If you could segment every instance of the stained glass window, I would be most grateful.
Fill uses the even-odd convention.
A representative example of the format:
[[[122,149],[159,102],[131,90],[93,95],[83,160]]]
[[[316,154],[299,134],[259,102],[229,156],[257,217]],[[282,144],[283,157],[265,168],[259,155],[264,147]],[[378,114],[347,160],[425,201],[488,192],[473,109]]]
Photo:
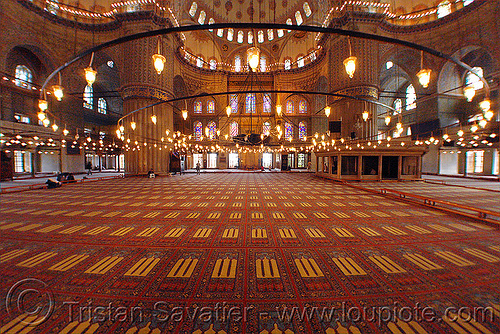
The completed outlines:
[[[102,114],[106,114],[107,112],[107,103],[105,99],[103,98],[99,98],[98,101],[98,112]]]
[[[199,57],[197,57],[197,59],[196,63],[197,67],[201,67],[199,68],[203,67],[203,62],[204,64],[203,58]]]
[[[87,85],[84,90],[84,94],[83,99],[84,101],[82,106],[88,109],[93,109],[93,90],[92,86]]]
[[[255,103],[256,103],[255,99],[255,95],[254,93],[250,93],[246,95],[246,113],[255,113]]]
[[[280,38],[284,36],[284,30],[282,29],[278,29],[277,32],[278,38]]]
[[[210,66],[210,70],[216,70],[217,66],[217,61],[214,59],[210,59],[210,63],[209,61]]]
[[[237,42],[239,43],[243,43],[244,35],[243,31],[238,31]]]
[[[215,23],[215,20],[212,18],[210,18],[208,24],[210,25]],[[207,29],[211,32],[214,30],[212,29]]]
[[[195,140],[199,141],[202,136],[202,123],[200,122],[196,122],[194,125],[194,132]]]
[[[285,139],[288,140],[292,138],[293,140],[293,128],[291,123],[287,122],[286,121],[284,126],[285,130]]]
[[[303,9],[305,13],[306,17],[309,17],[312,13],[311,9],[308,3],[309,2],[304,2],[303,7]]]
[[[402,100],[398,98],[399,99],[394,100],[394,101],[393,105],[395,110],[394,114],[400,114],[402,110]]]
[[[263,129],[262,133],[267,136],[270,134],[271,126],[270,122],[264,122],[263,125]]]
[[[31,70],[27,67],[23,65],[17,65],[15,71],[15,82],[16,86],[17,86],[29,89],[33,86],[31,84],[32,82],[32,74]]]
[[[266,72],[266,66],[267,66],[266,62],[266,58],[263,54],[260,58],[260,64],[259,62],[260,67],[260,71],[262,72]]]
[[[248,44],[253,44],[253,35],[252,31],[249,31],[248,34]]]
[[[207,102],[207,113],[214,113],[215,109],[215,104],[213,100],[211,100]]]
[[[305,100],[301,100],[299,103],[299,113],[306,113],[307,111],[307,105]]]
[[[202,113],[202,102],[200,101],[196,101],[194,104],[194,113]]]
[[[286,20],[286,24],[288,25],[292,25],[293,23],[292,24],[292,20],[293,19],[289,18]],[[289,32],[291,32],[291,30],[286,30]]]
[[[304,66],[305,62],[304,63],[304,59],[303,57],[299,57],[297,60],[297,65],[299,68]]]
[[[232,113],[238,113],[238,95],[236,94],[232,94],[230,98],[230,104]]]
[[[271,99],[269,94],[267,93],[266,92],[263,96],[263,112],[266,113],[270,113],[271,111]]]
[[[217,32],[217,36],[219,37],[223,37],[224,31],[223,29],[218,29]]]
[[[303,23],[303,19],[301,14],[300,11],[296,11],[295,16],[295,20],[296,18],[297,25],[301,25]]]
[[[284,69],[286,70],[290,70],[291,68],[291,60],[289,59],[285,59],[284,64]]]
[[[210,139],[214,139],[216,137],[217,127],[215,122],[213,121],[208,124],[209,134]]]
[[[440,2],[437,9],[437,17],[440,18],[450,14],[451,12],[451,3],[448,0]]]
[[[417,98],[414,86],[411,84],[407,87],[406,92],[406,110],[416,109],[416,99]]]
[[[306,126],[305,122],[300,122],[299,125],[299,139],[301,140],[305,140],[307,136],[307,124]]]
[[[263,43],[264,41],[264,33],[261,29],[259,32],[258,30],[258,43]]]
[[[190,8],[189,13],[191,17],[194,17],[195,13],[196,15],[197,7],[197,3],[195,2],[193,2]]]
[[[294,112],[294,108],[293,101],[289,100],[288,102],[287,100],[286,107],[286,113],[290,114]]]
[[[269,42],[270,40],[271,42],[274,38],[274,33],[272,29],[268,29],[267,32]]]
[[[227,39],[228,41],[232,41],[233,39],[234,30],[231,28],[229,28],[228,31],[227,35]]]
[[[206,18],[206,14],[205,11],[202,10],[200,13],[198,20],[199,24],[202,24],[200,25],[204,24]]]
[[[56,15],[59,9],[59,4],[58,6],[59,0],[52,0],[52,1],[48,3],[47,8],[47,12],[48,10],[51,14]]]
[[[242,71],[241,70],[241,57],[238,55],[235,56],[234,64],[234,68],[236,72]]]
[[[466,76],[465,77],[465,86],[471,86],[476,90],[482,89],[484,86],[483,82],[481,81],[479,77],[483,78],[483,69],[480,67],[474,67],[472,72],[467,72]]]
[[[236,122],[232,122],[230,125],[230,136],[233,137],[237,136],[239,133],[238,123]]]

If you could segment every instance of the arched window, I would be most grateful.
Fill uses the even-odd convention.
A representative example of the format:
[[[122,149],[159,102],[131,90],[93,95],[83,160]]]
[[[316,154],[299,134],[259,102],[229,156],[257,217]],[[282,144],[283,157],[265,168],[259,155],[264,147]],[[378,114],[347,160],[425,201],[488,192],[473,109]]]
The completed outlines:
[[[264,41],[264,33],[261,29],[259,32],[258,30],[258,43],[263,43]]]
[[[263,112],[266,113],[270,113],[271,111],[271,99],[269,93],[265,93],[263,96]]]
[[[234,31],[231,27],[230,29],[229,27],[227,35],[227,40],[229,41],[233,41],[233,37]]]
[[[194,113],[202,113],[202,102],[200,101],[196,101],[194,104]]]
[[[300,123],[299,121],[299,140],[305,140],[307,137],[307,127],[306,123],[301,121]]]
[[[483,78],[483,69],[480,67],[473,67],[472,72],[467,72],[465,78],[465,86],[471,86],[476,90],[482,89],[484,86],[484,84],[479,77]]]
[[[284,62],[284,69],[286,70],[290,70],[291,68],[291,60],[289,59],[285,59]]]
[[[15,85],[21,87],[28,89],[32,89],[32,82],[33,78],[31,70],[27,67],[23,65],[17,65],[15,69]]]
[[[440,18],[450,14],[451,12],[451,3],[448,0],[440,2],[437,8],[437,17]]]
[[[194,125],[194,136],[197,141],[201,139],[202,135],[202,123],[198,121]]]
[[[288,140],[293,139],[293,128],[291,123],[287,122],[286,121],[284,126],[285,130],[285,139]]]
[[[206,17],[206,13],[203,9],[200,13],[198,20],[199,24],[203,25],[205,21]]]
[[[214,139],[216,137],[217,127],[215,122],[213,121],[208,124],[208,135],[210,139]]]
[[[278,38],[280,38],[284,36],[284,31],[283,29],[279,29],[278,28],[277,33]]]
[[[203,58],[199,57],[197,57],[196,62],[196,66],[200,68],[202,68],[204,63]]]
[[[233,137],[237,136],[239,134],[239,130],[238,123],[234,121],[230,125],[230,136]]]
[[[255,95],[254,93],[250,93],[246,95],[246,113],[255,113],[255,103],[256,103],[255,99]]]
[[[466,6],[472,3],[474,0],[463,0],[463,6]]]
[[[291,114],[294,112],[294,106],[293,101],[290,100],[286,102],[286,113]]]
[[[313,51],[311,52],[309,57],[310,57],[311,62],[315,60],[316,60],[317,56],[316,55],[316,51]]]
[[[93,109],[93,90],[92,86],[87,85],[84,90],[84,94],[83,99],[84,101],[82,106],[88,109]]]
[[[303,23],[303,19],[301,14],[300,11],[296,11],[295,16],[296,21],[297,25],[301,25]]]
[[[213,100],[209,100],[207,103],[207,113],[214,113],[215,111],[215,102]]]
[[[107,103],[105,99],[101,97],[101,98],[98,99],[98,112],[102,114],[106,114],[107,112]]]
[[[266,72],[266,65],[267,67],[266,60],[266,56],[262,55],[260,58],[260,62],[259,63],[260,67],[260,71],[262,72]]]
[[[208,24],[210,25],[215,23],[215,20],[212,18],[210,18]],[[212,29],[207,29],[211,32],[214,30]]]
[[[268,40],[271,41],[274,39],[274,34],[273,29],[268,29],[267,32]]]
[[[58,6],[59,0],[53,0],[50,2],[48,2],[47,7],[47,11],[52,14],[55,15],[57,15],[59,8],[59,4]]]
[[[416,99],[417,98],[414,86],[411,84],[407,87],[406,92],[406,110],[416,109]]]
[[[289,25],[293,25],[292,19],[290,18],[289,17],[286,21],[286,24]],[[289,34],[291,31],[292,30],[288,30]]]
[[[209,63],[210,65],[210,70],[216,70],[217,66],[217,61],[214,59],[210,59]]]
[[[394,100],[393,106],[395,110],[394,114],[400,114],[402,110],[402,100],[399,98],[398,98]]]
[[[232,113],[238,113],[238,95],[236,94],[232,94],[230,98],[230,104]]]
[[[237,40],[238,43],[243,43],[244,35],[243,31],[239,30],[241,31],[238,31]]]
[[[254,32],[250,31],[248,33],[248,39],[247,37],[248,43],[249,44],[253,44],[253,33]]]
[[[262,134],[264,134],[266,136],[270,135],[271,126],[270,122],[264,122],[263,125],[263,129]]]
[[[223,37],[224,31],[223,29],[218,29],[217,32],[217,36],[219,37]]]
[[[305,100],[301,100],[299,103],[299,113],[307,113],[307,105]]]
[[[302,56],[298,58],[297,61],[297,65],[299,68],[304,66],[304,59]]]
[[[197,3],[195,2],[193,2],[189,10],[189,13],[191,17],[194,17],[197,11]]]
[[[309,2],[304,2],[303,7],[304,12],[307,18],[308,17],[312,14],[312,13],[311,9],[308,3]]]

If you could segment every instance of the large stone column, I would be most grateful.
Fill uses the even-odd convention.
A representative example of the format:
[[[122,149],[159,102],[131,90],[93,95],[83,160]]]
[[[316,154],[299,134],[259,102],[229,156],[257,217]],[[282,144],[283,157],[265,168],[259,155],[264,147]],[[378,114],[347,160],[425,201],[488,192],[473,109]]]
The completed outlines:
[[[132,113],[123,120],[125,142],[130,147],[125,153],[125,174],[145,174],[152,168],[156,174],[164,174],[169,172],[171,146],[167,139],[167,129],[172,137],[173,129],[173,110],[171,104],[165,103],[152,107],[147,107],[161,101],[165,101],[172,97],[173,73],[173,45],[170,37],[164,36],[160,37],[161,53],[167,60],[163,72],[159,75],[153,66],[152,55],[157,53],[158,37],[137,40],[121,45],[123,58],[123,84],[121,88],[121,94],[124,100],[123,110],[125,115]],[[124,30],[127,35],[141,31],[157,29],[151,22],[128,22]],[[157,121],[154,125],[151,116],[155,115]],[[131,123],[135,122],[136,128],[132,130]]]

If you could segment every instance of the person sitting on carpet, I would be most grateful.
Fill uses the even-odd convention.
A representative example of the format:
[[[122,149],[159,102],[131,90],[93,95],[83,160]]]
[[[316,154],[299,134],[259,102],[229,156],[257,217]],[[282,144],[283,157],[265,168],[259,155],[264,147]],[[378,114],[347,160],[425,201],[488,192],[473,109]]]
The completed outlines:
[[[55,181],[51,179],[48,179],[46,182],[47,186],[48,184],[48,189],[51,189],[61,187],[62,183],[58,181]]]
[[[148,178],[155,178],[155,174],[153,168],[151,168],[148,172]]]

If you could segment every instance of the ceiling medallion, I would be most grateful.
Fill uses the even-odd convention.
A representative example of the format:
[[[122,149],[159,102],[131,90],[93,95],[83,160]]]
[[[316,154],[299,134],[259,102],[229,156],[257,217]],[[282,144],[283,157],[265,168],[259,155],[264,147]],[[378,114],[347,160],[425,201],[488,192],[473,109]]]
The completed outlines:
[[[227,12],[228,10],[228,12],[232,10],[233,6],[232,2],[231,1],[227,1],[225,4],[225,8]]]
[[[215,0],[213,3],[216,8],[219,8],[221,4],[220,0]]]
[[[283,0],[282,2],[282,6],[285,7],[287,7],[288,4],[287,0]]]
[[[237,19],[241,19],[242,17],[242,13],[239,11],[237,11],[236,15]]]
[[[228,45],[227,44],[223,44],[222,47],[222,51],[226,52],[228,49]]]

